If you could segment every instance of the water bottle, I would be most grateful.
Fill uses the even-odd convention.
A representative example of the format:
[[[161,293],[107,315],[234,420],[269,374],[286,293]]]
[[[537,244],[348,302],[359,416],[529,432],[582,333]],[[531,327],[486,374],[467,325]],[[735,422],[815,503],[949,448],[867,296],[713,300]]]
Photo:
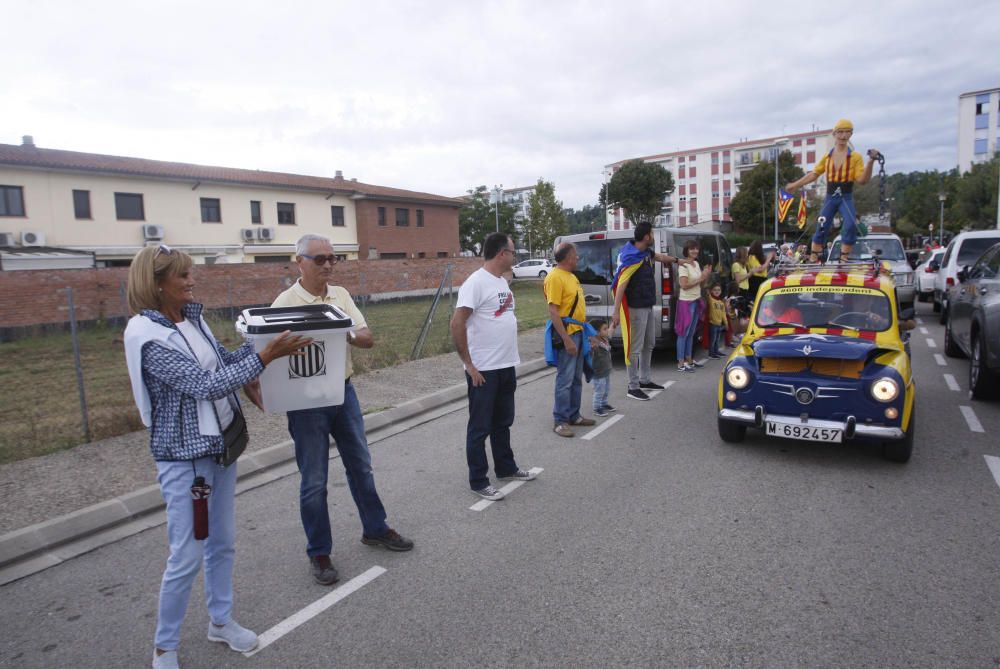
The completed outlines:
[[[191,488],[191,493],[193,505],[193,520],[194,538],[197,540],[205,540],[209,535],[208,500],[211,493],[211,486],[206,483],[204,477],[197,475]]]

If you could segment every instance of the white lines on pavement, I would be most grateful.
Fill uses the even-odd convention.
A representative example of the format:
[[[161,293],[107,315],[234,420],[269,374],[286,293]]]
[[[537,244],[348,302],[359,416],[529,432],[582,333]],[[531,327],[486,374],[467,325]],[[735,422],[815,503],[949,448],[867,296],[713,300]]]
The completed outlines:
[[[609,428],[617,422],[624,418],[624,415],[619,414],[611,418],[598,427],[592,430],[583,436],[581,440],[591,440]]]
[[[926,335],[930,334],[928,328],[924,327],[920,327],[919,329],[921,334]]]
[[[926,341],[928,348],[937,348],[937,344],[933,338],[927,338]]]
[[[924,322],[922,318],[917,318],[916,321],[917,324],[922,325],[924,324]]]
[[[959,408],[968,425],[969,429],[974,432],[984,433],[985,431],[983,427],[972,408],[971,406],[961,405]]]
[[[946,383],[949,389],[957,392],[961,390],[961,389],[954,376],[947,373],[943,375]]]
[[[384,573],[386,569],[379,566],[374,566],[366,571],[341,585],[328,594],[312,603],[259,635],[259,644],[254,650],[244,653],[245,657],[250,657],[259,652],[282,637],[313,618]]]
[[[498,489],[506,496],[519,487],[525,484],[525,481],[513,481]],[[471,506],[469,510],[479,511],[484,510],[496,502],[484,499]],[[537,475],[544,471],[544,469],[536,466],[528,471]]]
[[[988,466],[996,482],[1000,487],[1000,457],[988,455],[984,455]]]
[[[935,353],[934,356],[936,363],[941,366],[947,366],[947,362],[942,354]]]

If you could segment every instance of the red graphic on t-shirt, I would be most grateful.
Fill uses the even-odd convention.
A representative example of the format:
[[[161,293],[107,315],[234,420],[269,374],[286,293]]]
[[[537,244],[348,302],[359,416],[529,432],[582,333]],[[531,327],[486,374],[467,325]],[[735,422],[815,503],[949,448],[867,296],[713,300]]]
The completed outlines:
[[[500,303],[500,308],[494,313],[494,317],[498,318],[502,316],[505,311],[512,310],[514,301],[512,292],[508,292],[505,294],[501,292],[498,296]]]

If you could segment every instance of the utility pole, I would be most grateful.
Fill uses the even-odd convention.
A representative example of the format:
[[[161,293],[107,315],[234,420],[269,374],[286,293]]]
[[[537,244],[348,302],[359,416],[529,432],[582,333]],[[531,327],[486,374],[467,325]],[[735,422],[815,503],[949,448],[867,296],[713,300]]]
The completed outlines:
[[[493,191],[495,200],[496,216],[496,232],[499,232],[499,205],[502,199],[503,191],[502,183],[501,185],[495,186]]]

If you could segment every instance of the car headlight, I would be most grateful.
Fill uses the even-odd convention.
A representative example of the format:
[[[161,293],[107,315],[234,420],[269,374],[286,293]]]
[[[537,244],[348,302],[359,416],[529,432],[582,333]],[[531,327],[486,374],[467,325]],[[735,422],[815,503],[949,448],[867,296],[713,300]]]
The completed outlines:
[[[896,275],[896,281],[898,285],[907,286],[913,285],[913,272],[907,272],[905,273],[901,273]]]
[[[888,377],[882,377],[873,382],[871,389],[871,394],[877,401],[884,402],[889,402],[895,399],[899,393],[899,387],[896,381]]]
[[[727,371],[726,376],[727,381],[730,386],[738,390],[746,387],[750,380],[750,374],[745,368],[738,366],[733,366]]]

